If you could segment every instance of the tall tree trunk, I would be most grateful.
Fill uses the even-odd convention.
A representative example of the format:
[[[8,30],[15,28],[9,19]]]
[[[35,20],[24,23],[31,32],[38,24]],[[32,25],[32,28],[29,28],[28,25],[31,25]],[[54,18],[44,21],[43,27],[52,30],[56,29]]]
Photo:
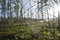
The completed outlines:
[[[11,1],[13,0],[10,0],[10,25],[12,22],[12,17],[11,6]]]
[[[18,10],[16,13],[16,19],[18,23]]]
[[[3,17],[3,23],[5,23],[5,16],[6,18],[5,14],[5,10],[6,10],[5,6],[6,2],[5,4],[6,0],[2,0],[2,13],[0,13],[4,15],[2,15]]]
[[[41,7],[41,11],[42,19],[43,21],[43,7]],[[43,0],[41,0],[41,6],[43,6]]]
[[[37,0],[37,5],[38,11],[37,15],[38,17],[37,22],[39,18],[40,20],[39,11],[40,11],[39,8],[40,8],[39,5],[40,3],[39,2],[41,1]]]
[[[60,13],[58,11],[58,28],[60,31]]]
[[[20,15],[20,22],[24,21],[23,20],[22,8],[23,8],[22,4],[21,2],[21,6]],[[22,0],[21,1],[22,3]]]

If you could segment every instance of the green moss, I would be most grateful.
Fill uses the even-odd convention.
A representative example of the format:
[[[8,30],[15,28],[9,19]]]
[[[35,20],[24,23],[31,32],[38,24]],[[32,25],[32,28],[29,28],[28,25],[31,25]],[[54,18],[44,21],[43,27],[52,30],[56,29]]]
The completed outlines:
[[[25,26],[25,23],[21,24],[22,23],[15,23],[12,25],[1,25],[0,31],[1,29],[0,35],[16,35],[17,34],[16,38],[14,39],[19,40],[19,39],[26,40],[46,40],[50,39],[51,40],[55,40],[54,37],[56,37],[56,40],[58,40],[60,36],[60,33],[58,29],[57,28],[57,27],[52,28],[54,27],[49,27],[46,21],[46,24],[45,22],[43,23],[36,23],[38,22],[34,23],[36,22],[32,23],[28,22],[30,23],[27,23]]]

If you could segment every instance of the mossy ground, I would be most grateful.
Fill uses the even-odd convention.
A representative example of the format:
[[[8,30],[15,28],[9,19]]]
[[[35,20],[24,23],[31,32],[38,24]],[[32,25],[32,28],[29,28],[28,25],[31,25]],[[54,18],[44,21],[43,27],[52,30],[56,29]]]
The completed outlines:
[[[0,36],[1,34],[0,39],[3,40],[4,40],[3,36],[1,35],[5,35],[6,36],[7,35],[9,37],[4,39],[6,40],[6,39],[15,40],[59,40],[60,36],[60,33],[58,29],[56,28],[58,27],[52,27],[54,26],[50,27],[48,26],[47,22],[42,23],[38,22],[30,22],[32,23],[29,22],[25,23],[15,23],[11,25],[0,25],[1,26],[0,29]],[[12,36],[14,37],[11,37]]]

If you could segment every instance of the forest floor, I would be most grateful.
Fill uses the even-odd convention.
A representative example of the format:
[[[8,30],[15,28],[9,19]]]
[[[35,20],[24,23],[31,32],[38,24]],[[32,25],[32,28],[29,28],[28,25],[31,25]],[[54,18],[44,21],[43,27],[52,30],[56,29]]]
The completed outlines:
[[[0,37],[3,36],[9,36],[9,39],[12,35],[13,37],[11,38],[16,39],[17,38],[17,40],[18,40],[19,37],[21,40],[24,39],[25,40],[25,39],[28,40],[30,39],[33,40],[37,39],[36,40],[38,39],[39,40],[43,40],[48,39],[53,40],[57,39],[55,40],[59,40],[60,36],[60,33],[58,29],[56,28],[58,27],[49,27],[46,21],[45,23],[39,22],[27,22],[25,23],[15,23],[12,25],[0,25],[1,26],[0,29]],[[2,38],[0,38],[0,39],[4,39]],[[17,37],[15,37],[16,35]],[[22,38],[23,39],[21,39],[21,38]]]

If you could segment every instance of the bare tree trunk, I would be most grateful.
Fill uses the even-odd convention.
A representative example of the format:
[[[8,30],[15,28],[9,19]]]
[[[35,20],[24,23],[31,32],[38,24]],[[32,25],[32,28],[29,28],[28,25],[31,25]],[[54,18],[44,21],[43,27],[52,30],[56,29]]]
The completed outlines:
[[[39,13],[40,9],[39,11],[40,6],[39,8],[40,1],[38,0],[37,3],[38,13],[37,12],[38,17],[37,22],[38,20],[39,19],[40,19]]]
[[[13,0],[10,0],[10,25],[12,22],[12,17],[11,6],[11,1]]]
[[[20,22],[24,21],[23,20],[22,8],[23,8],[22,4],[21,2],[21,6],[20,15]],[[22,3],[22,0],[21,1]]]
[[[60,31],[60,13],[58,11],[58,28]]]
[[[41,11],[42,19],[43,21],[43,7],[41,7]],[[43,6],[43,0],[41,0],[41,6]]]
[[[3,0],[2,3],[2,13],[0,13],[4,15],[2,15],[3,17],[3,23],[5,23],[5,9],[6,11],[5,4],[6,4],[5,1],[7,0]]]

